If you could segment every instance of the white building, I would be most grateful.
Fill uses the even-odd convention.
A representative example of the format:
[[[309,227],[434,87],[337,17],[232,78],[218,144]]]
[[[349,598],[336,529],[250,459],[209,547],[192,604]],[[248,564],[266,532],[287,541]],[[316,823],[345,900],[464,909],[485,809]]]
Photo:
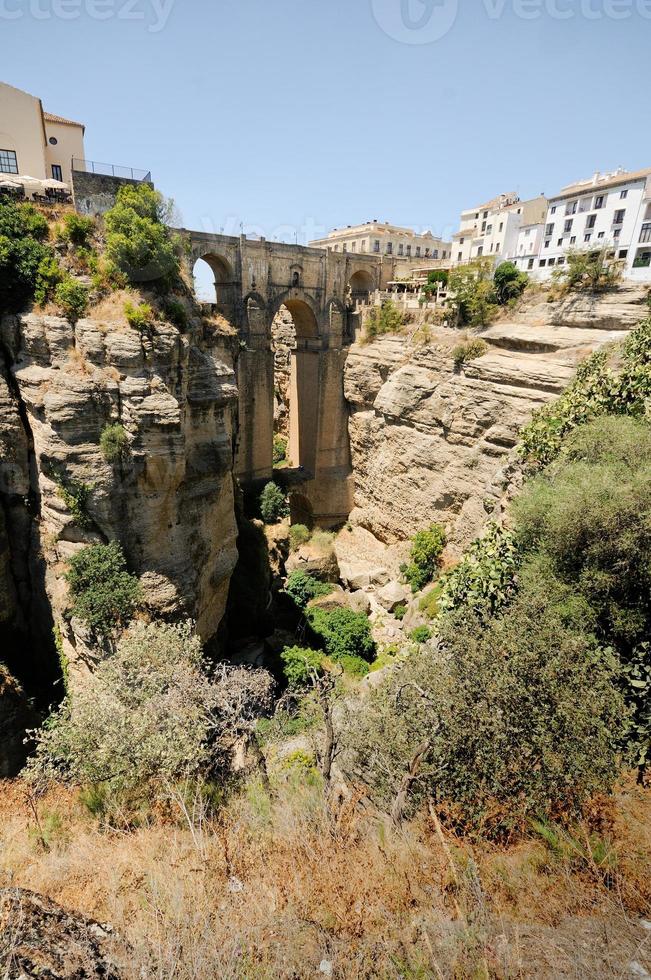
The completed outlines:
[[[375,220],[362,225],[348,226],[343,229],[335,229],[325,238],[309,242],[310,247],[323,248],[338,252],[371,254],[391,256],[397,258],[446,260],[450,258],[451,244],[436,237],[429,231],[419,234],[411,229]]]
[[[557,267],[565,264],[568,251],[608,248],[623,264],[625,279],[651,280],[651,167],[635,172],[620,170],[603,174],[596,172],[592,178],[569,185],[557,195],[550,199],[538,257],[533,270],[539,278],[548,278]]]
[[[542,246],[545,225],[541,221],[531,224],[523,224],[518,231],[515,253],[507,257],[521,270],[535,275]]]
[[[459,231],[453,235],[452,260],[454,265],[464,264],[480,257],[490,257],[498,261],[514,258],[518,252],[519,233],[523,226],[533,226],[543,221],[547,210],[547,200],[542,196],[526,201],[520,201],[514,191],[500,195],[484,204],[462,211]]]

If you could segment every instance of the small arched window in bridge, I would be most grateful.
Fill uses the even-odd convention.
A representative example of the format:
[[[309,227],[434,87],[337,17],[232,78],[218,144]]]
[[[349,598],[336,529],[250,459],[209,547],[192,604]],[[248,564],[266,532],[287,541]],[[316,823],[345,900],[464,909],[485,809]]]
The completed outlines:
[[[293,273],[292,282],[292,286],[297,289],[300,285],[300,274],[297,270]]]

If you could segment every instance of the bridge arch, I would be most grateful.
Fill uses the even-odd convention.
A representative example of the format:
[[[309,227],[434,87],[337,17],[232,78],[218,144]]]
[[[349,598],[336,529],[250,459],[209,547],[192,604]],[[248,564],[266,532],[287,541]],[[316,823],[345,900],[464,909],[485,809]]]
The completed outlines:
[[[359,269],[352,274],[350,278],[350,286],[353,301],[360,300],[367,300],[375,287],[374,277],[365,269]]]
[[[229,260],[225,256],[213,251],[207,251],[195,256],[193,271],[195,275],[199,263],[205,263],[209,268],[212,274],[214,285],[214,303],[224,312],[232,312],[236,299],[236,279],[234,270]]]

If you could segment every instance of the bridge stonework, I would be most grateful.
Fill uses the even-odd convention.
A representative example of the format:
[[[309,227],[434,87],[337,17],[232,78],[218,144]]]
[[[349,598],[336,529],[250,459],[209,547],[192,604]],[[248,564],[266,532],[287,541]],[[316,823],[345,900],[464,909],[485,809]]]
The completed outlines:
[[[354,341],[357,322],[355,300],[384,285],[394,269],[379,256],[334,252],[267,241],[188,231],[192,267],[199,258],[205,260],[215,274],[216,309],[235,327],[241,340],[237,364],[239,395],[239,416],[236,473],[245,489],[264,484],[273,477],[274,385],[273,320],[283,304],[291,312],[296,331],[296,349],[292,354],[289,457],[299,473],[300,493],[293,494],[296,514],[302,520],[311,518],[322,527],[344,522],[352,508],[352,477],[348,431],[348,409],[343,390],[343,372],[349,345]]]

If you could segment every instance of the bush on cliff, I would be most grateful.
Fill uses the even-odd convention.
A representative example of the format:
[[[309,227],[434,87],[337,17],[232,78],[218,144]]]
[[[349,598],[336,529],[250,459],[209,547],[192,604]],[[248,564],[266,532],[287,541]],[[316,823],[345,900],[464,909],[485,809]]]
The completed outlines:
[[[74,324],[87,311],[89,300],[89,293],[86,286],[69,276],[65,276],[59,284],[54,288],[54,300],[62,312]]]
[[[106,238],[106,257],[134,284],[149,283],[162,292],[168,291],[179,279],[180,270],[179,257],[179,244],[166,225],[171,206],[161,195],[147,184],[135,186],[124,186],[118,192],[115,205],[105,214]]]
[[[372,307],[367,316],[365,322],[365,339],[371,341],[380,336],[387,334],[399,333],[404,325],[404,319],[403,315],[394,303],[390,300],[385,300],[380,307]]]
[[[377,802],[388,809],[395,806],[403,789],[408,809],[429,797],[451,821],[465,829],[498,836],[525,829],[531,820],[576,816],[590,795],[610,789],[618,772],[617,740],[626,725],[624,703],[616,688],[617,668],[612,657],[600,650],[591,636],[567,620],[563,591],[552,600],[546,590],[533,586],[515,600],[506,613],[485,624],[462,615],[443,619],[439,649],[420,646],[360,707],[350,730],[354,772],[369,784]]]
[[[119,423],[114,423],[106,426],[102,432],[100,438],[100,449],[106,461],[112,464],[126,459],[129,453],[129,441],[127,433],[123,425]]]
[[[290,686],[303,686],[308,684],[323,672],[323,664],[324,654],[320,651],[305,647],[293,646],[284,649],[280,654],[283,665],[283,672],[287,681]]]
[[[286,496],[278,485],[272,481],[266,484],[260,495],[259,501],[260,511],[262,518],[266,524],[275,524],[289,513],[289,508],[287,502]]]
[[[126,626],[132,617],[141,598],[140,586],[137,578],[128,572],[125,557],[118,542],[114,541],[107,545],[93,545],[82,549],[70,559],[70,567],[66,577],[72,599],[72,614],[87,623],[99,637],[106,638],[117,629]]]
[[[224,667],[213,674],[203,659],[201,644],[189,623],[174,625],[135,623],[119,640],[115,653],[102,660],[93,672],[53,714],[36,734],[37,751],[28,768],[30,778],[41,783],[61,779],[114,792],[137,791],[140,797],[169,792],[169,783],[186,776],[213,776],[228,771],[234,742],[252,728],[256,718],[270,710],[273,683],[268,672]]]
[[[446,531],[441,525],[434,523],[428,528],[418,532],[413,540],[410,552],[410,562],[401,568],[404,577],[411,586],[413,592],[417,592],[433,579],[438,569],[442,553],[446,543]]]
[[[496,297],[499,304],[504,305],[518,298],[525,290],[529,282],[529,278],[526,273],[520,271],[513,262],[508,261],[500,263],[494,271],[493,281]]]
[[[39,282],[39,273],[43,264],[54,261],[53,252],[44,242],[48,234],[47,220],[31,205],[0,201],[0,313],[21,312],[33,298]]]

